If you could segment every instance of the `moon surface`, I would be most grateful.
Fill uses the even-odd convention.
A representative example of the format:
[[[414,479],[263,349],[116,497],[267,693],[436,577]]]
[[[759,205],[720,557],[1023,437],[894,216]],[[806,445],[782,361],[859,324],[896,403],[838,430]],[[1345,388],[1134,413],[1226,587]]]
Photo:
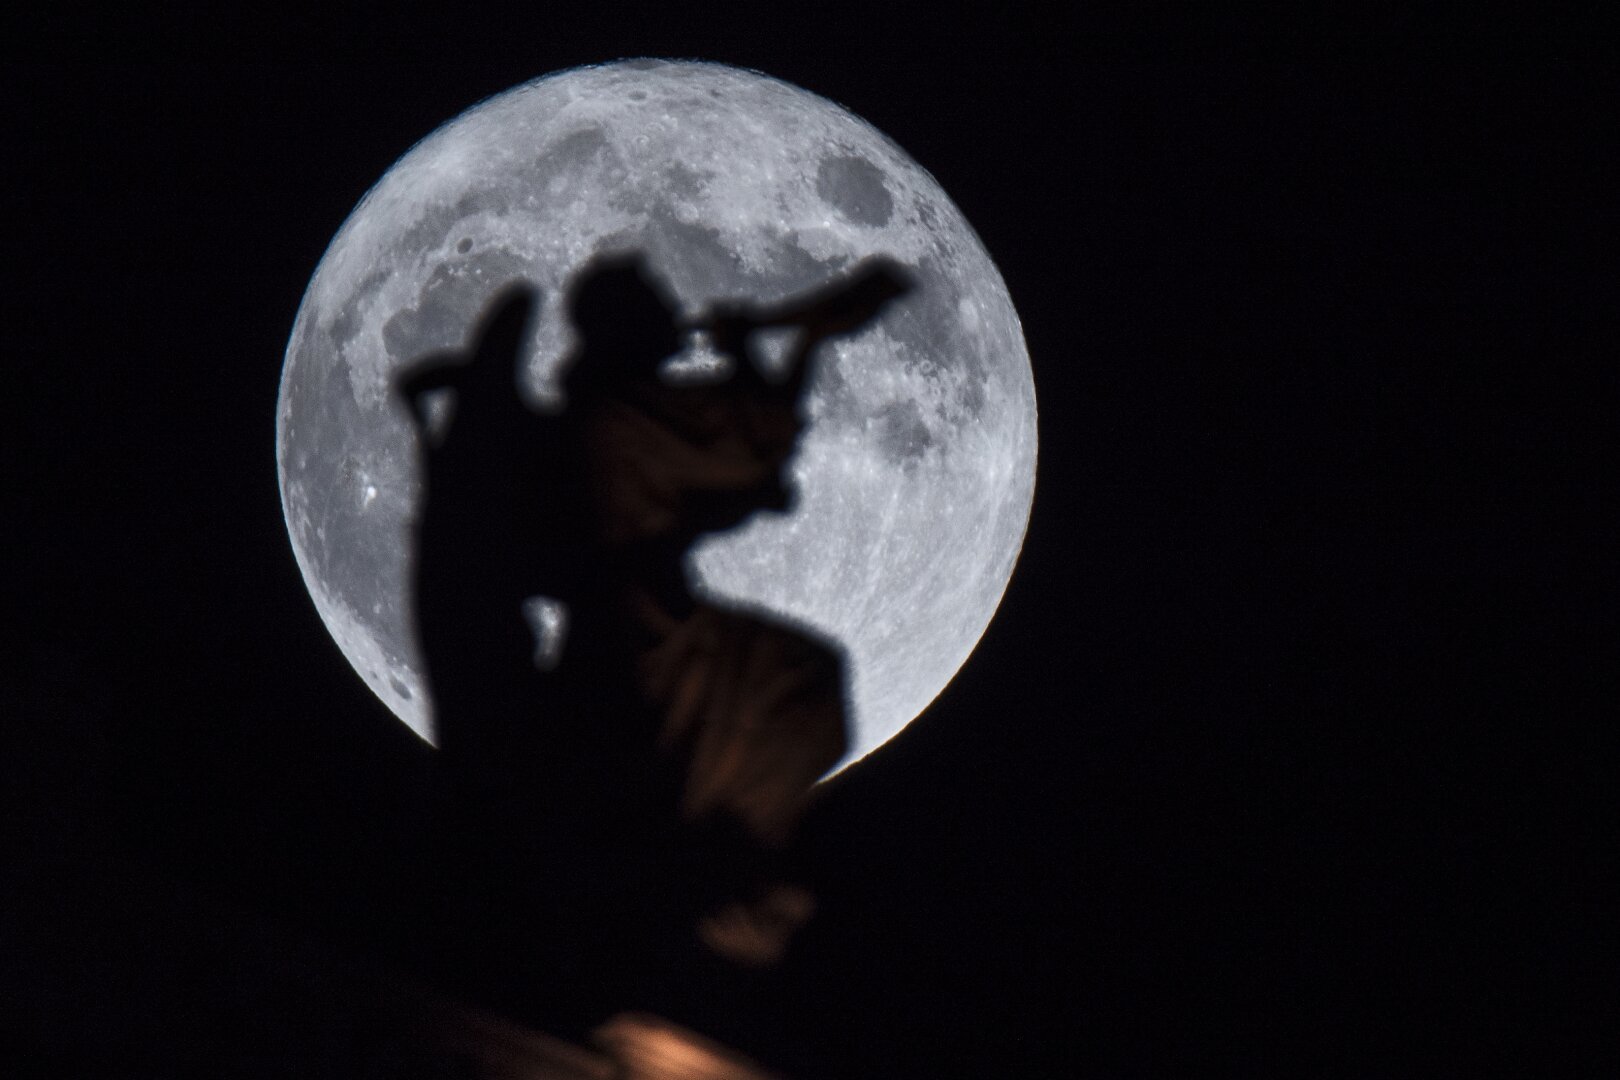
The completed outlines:
[[[864,256],[886,254],[910,269],[916,288],[861,331],[818,349],[808,397],[809,424],[793,466],[799,499],[792,513],[758,515],[740,529],[705,540],[692,555],[693,582],[703,593],[796,619],[837,640],[847,651],[852,745],[844,764],[870,753],[926,708],[968,657],[997,608],[1021,547],[1034,489],[1037,405],[1020,323],[997,269],[968,223],[931,176],[882,133],[835,104],[775,78],[711,63],[639,60],[568,70],[513,88],[459,115],[406,153],[360,202],[332,241],[306,290],[286,352],[277,410],[277,457],[283,508],[296,558],[323,622],[366,683],[414,732],[432,741],[433,723],[411,611],[409,572],[413,520],[421,490],[415,431],[390,389],[395,372],[430,352],[461,346],[484,305],[504,283],[523,277],[544,290],[528,373],[536,400],[557,400],[557,374],[574,341],[561,304],[573,275],[599,253],[641,250],[689,315],[727,298],[772,302],[824,283]]]

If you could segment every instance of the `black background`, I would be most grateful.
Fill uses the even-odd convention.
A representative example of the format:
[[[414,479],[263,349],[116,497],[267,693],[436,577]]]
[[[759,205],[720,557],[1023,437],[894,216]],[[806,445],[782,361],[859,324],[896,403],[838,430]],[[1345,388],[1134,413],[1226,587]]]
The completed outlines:
[[[835,100],[884,130],[938,178],[996,258],[1024,324],[1042,412],[1038,492],[1024,553],[999,615],[957,680],[901,738],[836,781],[804,829],[823,908],[771,995],[741,1005],[731,1038],[808,1076],[1359,1075],[1440,1071],[1473,1054],[1549,1069],[1602,1030],[1599,881],[1613,872],[1614,547],[1591,531],[1614,487],[1592,470],[1613,426],[1606,359],[1580,317],[1611,303],[1614,280],[1583,268],[1601,176],[1580,164],[1602,118],[1574,28],[1374,15],[1330,23],[1299,16],[1226,24],[1145,4],[1125,18],[953,17],[819,8],[794,14],[531,6],[516,14],[389,12],[242,23],[199,12],[89,18],[57,11],[7,34],[1,92],[7,180],[3,386],[7,636],[3,737],[10,944],[5,991],[17,1062],[49,1072],[84,1054],[118,1072],[282,1075],[267,1057],[247,1068],[231,1046],[296,1048],[323,1023],[260,991],[228,952],[238,930],[341,948],[372,919],[391,864],[408,853],[431,752],[375,701],[329,641],[301,584],[281,520],[272,443],[277,378],[295,310],[326,244],[360,196],[410,144],[482,98],[553,69],[631,55],[693,56],[757,68]]]

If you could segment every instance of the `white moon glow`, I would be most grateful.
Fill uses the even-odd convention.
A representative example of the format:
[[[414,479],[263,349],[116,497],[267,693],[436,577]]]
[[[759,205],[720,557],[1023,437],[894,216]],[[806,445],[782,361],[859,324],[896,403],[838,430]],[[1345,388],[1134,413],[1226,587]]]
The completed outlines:
[[[601,251],[642,250],[690,315],[723,298],[770,302],[821,284],[858,259],[885,254],[910,269],[916,288],[868,328],[819,350],[808,403],[810,424],[793,468],[800,498],[792,514],[764,516],[700,546],[692,560],[699,589],[800,620],[842,642],[849,657],[852,761],[881,745],[927,706],[966,660],[998,605],[1022,543],[1033,491],[1036,444],[1035,392],[1019,322],[999,274],[973,231],[931,176],[873,127],[825,99],[757,73],[699,62],[629,61],[561,72],[505,92],[464,113],[409,150],[362,200],[331,243],[307,289],[288,345],[278,401],[277,452],[283,509],[299,566],[325,625],[370,688],[420,736],[433,737],[410,609],[407,559],[419,482],[414,431],[389,389],[397,370],[428,353],[461,345],[484,304],[504,282],[523,277],[544,290],[530,369],[534,394],[544,399],[573,340],[561,305],[571,276]]]

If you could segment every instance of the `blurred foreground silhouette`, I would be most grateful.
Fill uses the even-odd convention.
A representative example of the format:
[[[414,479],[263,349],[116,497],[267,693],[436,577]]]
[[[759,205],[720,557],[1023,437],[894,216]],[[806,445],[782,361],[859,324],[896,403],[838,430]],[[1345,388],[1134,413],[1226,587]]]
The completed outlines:
[[[509,1014],[576,1034],[628,1010],[658,1008],[661,987],[698,983],[720,990],[736,974],[779,961],[793,930],[811,916],[815,900],[792,871],[790,833],[816,782],[846,751],[842,653],[804,628],[693,595],[684,560],[699,538],[793,504],[787,470],[803,430],[801,403],[813,351],[826,339],[859,329],[909,286],[891,263],[873,259],[817,293],[767,310],[737,302],[684,324],[639,259],[619,258],[585,268],[566,301],[580,344],[565,375],[566,408],[552,415],[530,408],[517,388],[540,298],[530,286],[511,286],[491,303],[464,353],[426,357],[398,382],[426,446],[415,578],[419,633],[436,709],[446,826],[427,946],[435,975]],[[692,331],[705,332],[724,364],[677,377],[666,365]],[[622,1049],[668,1042],[666,1028],[619,1017],[601,1036]],[[769,327],[796,332],[786,358],[766,371],[749,353],[755,331]],[[550,607],[549,630],[538,644],[524,608],[537,597]]]

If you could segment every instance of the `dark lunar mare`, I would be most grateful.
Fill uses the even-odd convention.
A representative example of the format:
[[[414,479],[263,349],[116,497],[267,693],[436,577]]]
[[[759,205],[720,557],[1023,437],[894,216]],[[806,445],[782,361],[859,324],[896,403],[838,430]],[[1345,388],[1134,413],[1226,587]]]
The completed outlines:
[[[598,1022],[614,1009],[659,1008],[673,985],[724,987],[743,969],[771,964],[813,904],[791,871],[790,831],[815,782],[846,750],[843,654],[803,627],[695,597],[686,578],[685,556],[700,537],[792,503],[785,472],[803,429],[800,407],[811,353],[822,340],[860,327],[908,286],[891,264],[873,261],[818,294],[768,312],[741,303],[716,310],[702,326],[735,362],[729,377],[676,383],[662,373],[685,329],[637,259],[592,265],[575,282],[568,307],[584,345],[565,377],[566,409],[554,416],[530,410],[517,390],[524,345],[540,301],[533,288],[514,284],[495,298],[474,332],[469,354],[426,357],[399,380],[426,446],[414,582],[419,634],[437,712],[444,809],[443,859],[423,947],[432,966],[473,995],[566,1031]],[[538,595],[566,604],[567,628],[559,662],[542,672],[522,604]],[[774,382],[747,360],[749,335],[767,325],[798,327],[797,348]],[[432,423],[433,394],[451,394],[448,424]]]

